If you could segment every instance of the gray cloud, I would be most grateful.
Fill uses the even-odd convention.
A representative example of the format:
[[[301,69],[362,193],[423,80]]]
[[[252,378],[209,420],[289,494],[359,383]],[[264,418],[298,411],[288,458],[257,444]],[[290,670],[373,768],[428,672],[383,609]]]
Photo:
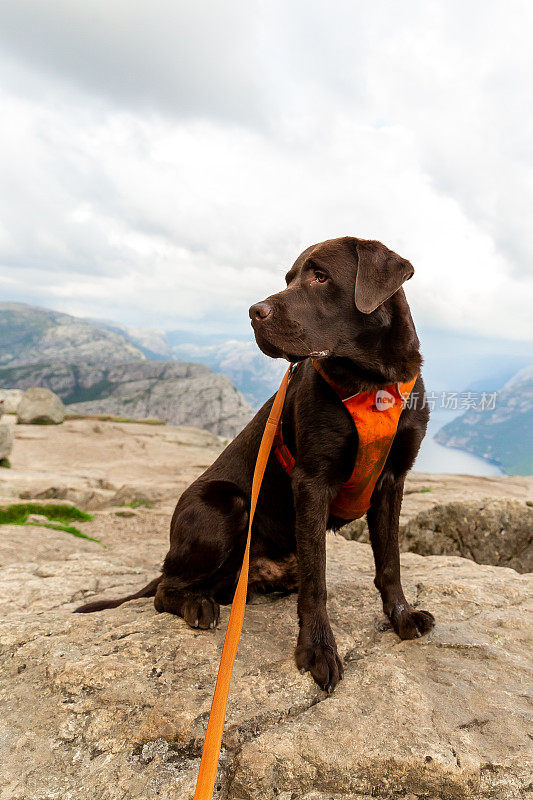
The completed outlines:
[[[116,0],[112,3],[96,0],[88,4],[75,0],[57,3],[35,0],[22,4],[12,0],[7,0],[0,6],[0,41],[5,50],[61,81],[126,108],[158,110],[176,116],[215,116],[227,119],[253,119],[261,115],[260,105],[256,100],[256,88],[259,69],[256,62],[254,5],[243,2],[220,3],[216,2],[187,3],[182,0]]]
[[[0,198],[0,295],[19,299],[41,297],[43,303],[75,313],[103,314],[135,324],[216,324],[229,330],[240,325],[248,304],[280,286],[284,271],[303,246],[326,237],[348,234],[379,238],[413,260],[418,273],[408,290],[418,319],[427,324],[492,334],[495,317],[517,339],[531,336],[533,237],[529,224],[533,209],[532,118],[528,112],[533,63],[528,42],[533,12],[528,2],[420,2],[367,4],[360,2],[180,2],[176,0],[48,3],[43,0],[5,0],[0,6],[0,69],[2,73],[0,163],[5,190]]]

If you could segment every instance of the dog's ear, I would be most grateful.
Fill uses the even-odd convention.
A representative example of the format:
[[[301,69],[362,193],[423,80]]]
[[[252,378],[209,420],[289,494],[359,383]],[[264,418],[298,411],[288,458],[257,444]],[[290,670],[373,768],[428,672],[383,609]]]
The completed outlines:
[[[370,314],[397,291],[405,281],[411,278],[414,273],[414,269],[410,262],[396,254],[378,241],[357,239],[356,244],[358,263],[355,288],[355,304],[358,310],[366,314]]]

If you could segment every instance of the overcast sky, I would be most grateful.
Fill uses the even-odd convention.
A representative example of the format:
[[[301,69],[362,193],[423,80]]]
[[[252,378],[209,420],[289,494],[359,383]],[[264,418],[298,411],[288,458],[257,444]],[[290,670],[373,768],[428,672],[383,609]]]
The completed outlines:
[[[29,302],[80,315],[106,317],[128,324],[242,333],[248,329],[247,306],[283,286],[283,275],[301,250],[313,242],[341,235],[377,238],[413,262],[416,274],[406,288],[418,325],[517,339],[533,338],[533,48],[533,4],[528,0],[325,1],[183,0],[2,0],[0,11],[0,299]]]

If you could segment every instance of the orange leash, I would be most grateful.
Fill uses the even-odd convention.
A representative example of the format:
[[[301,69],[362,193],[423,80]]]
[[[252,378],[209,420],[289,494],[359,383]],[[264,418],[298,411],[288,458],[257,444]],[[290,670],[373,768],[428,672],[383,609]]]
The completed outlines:
[[[290,372],[290,367],[285,374],[274,400],[261,441],[253,476],[249,525],[242,567],[233,600],[220,663],[204,744],[195,793],[193,800],[212,800],[218,765],[232,672],[243,623],[247,595],[251,533],[253,519],[264,474],[283,408]]]

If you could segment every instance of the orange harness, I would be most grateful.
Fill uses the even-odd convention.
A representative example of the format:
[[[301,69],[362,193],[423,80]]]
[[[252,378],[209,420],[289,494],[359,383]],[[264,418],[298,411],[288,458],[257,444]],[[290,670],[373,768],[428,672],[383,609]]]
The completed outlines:
[[[354,422],[358,435],[358,449],[352,474],[348,480],[340,489],[330,505],[330,514],[345,520],[352,520],[363,516],[370,506],[370,499],[377,481],[383,469],[397,429],[400,415],[409,397],[418,376],[407,382],[391,385],[377,391],[358,393],[349,397],[343,397],[342,390],[333,383],[322,370],[318,363],[313,361],[315,368],[321,376],[334,390],[341,400]],[[275,446],[275,456],[289,476],[296,462],[283,441],[281,419],[276,433]]]

